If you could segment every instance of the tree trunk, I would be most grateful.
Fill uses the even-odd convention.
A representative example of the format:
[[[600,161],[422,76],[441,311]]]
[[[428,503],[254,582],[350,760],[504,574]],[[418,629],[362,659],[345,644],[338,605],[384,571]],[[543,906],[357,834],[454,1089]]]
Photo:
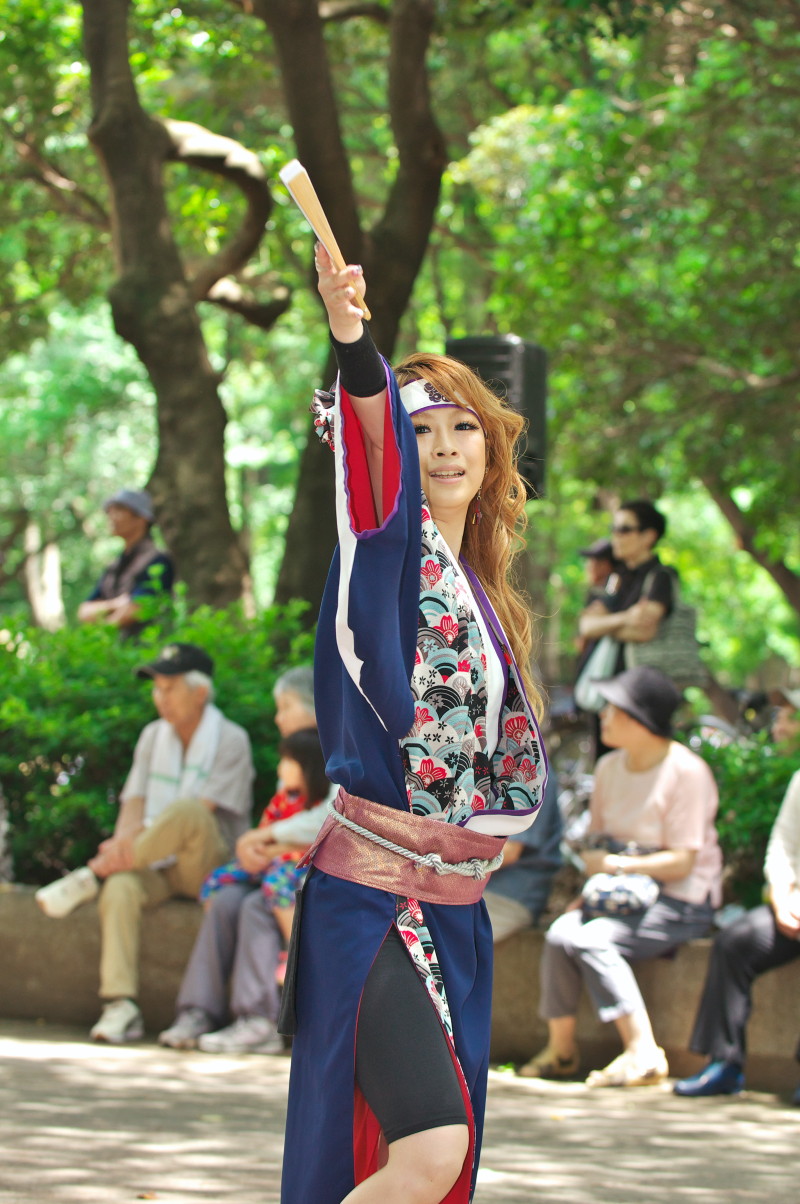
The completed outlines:
[[[317,0],[254,0],[253,11],[267,24],[274,39],[298,154],[311,177],[346,260],[364,264],[373,339],[385,357],[392,356],[399,326],[427,248],[439,198],[441,179],[447,160],[445,143],[433,115],[426,62],[426,54],[435,18],[436,0],[395,0],[390,9],[388,77],[389,108],[398,154],[398,171],[391,186],[383,215],[370,233],[362,232],[347,155],[342,137]],[[327,449],[317,447],[317,437],[311,432],[300,466],[296,499],[289,525],[285,551],[276,588],[277,603],[297,596],[310,601],[312,618],[317,613],[336,536],[332,489],[332,464]]]
[[[61,588],[62,584],[60,550],[53,542],[42,545],[41,528],[31,520],[26,527],[24,540],[25,554],[23,572],[27,597],[35,624],[45,630],[54,631],[62,627],[66,620]]]
[[[159,451],[150,483],[160,527],[192,600],[222,606],[241,596],[249,567],[229,518],[225,485],[224,436],[226,417],[218,392],[218,382],[208,358],[196,309],[172,233],[164,196],[163,167],[173,148],[166,128],[149,117],[139,104],[128,59],[126,0],[83,0],[85,52],[91,71],[93,118],[89,134],[105,172],[112,197],[112,216],[118,276],[109,293],[116,332],[133,345],[148,372],[158,400]]]

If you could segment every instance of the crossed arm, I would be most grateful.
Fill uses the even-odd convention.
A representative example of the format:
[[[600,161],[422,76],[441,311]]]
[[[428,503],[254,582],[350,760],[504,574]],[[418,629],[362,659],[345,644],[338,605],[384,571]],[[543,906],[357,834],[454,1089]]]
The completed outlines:
[[[610,634],[622,642],[648,642],[655,637],[660,623],[666,612],[665,605],[645,598],[625,610],[617,612],[609,612],[599,600],[593,602],[581,614],[579,621],[579,631],[581,636],[590,639],[598,639]]]

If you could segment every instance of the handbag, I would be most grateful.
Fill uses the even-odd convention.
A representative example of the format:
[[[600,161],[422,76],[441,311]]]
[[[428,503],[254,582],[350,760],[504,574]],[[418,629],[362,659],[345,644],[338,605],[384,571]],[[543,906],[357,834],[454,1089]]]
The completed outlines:
[[[638,913],[651,907],[658,898],[660,890],[658,882],[648,875],[634,872],[616,874],[601,872],[593,875],[587,880],[581,893],[583,919],[591,919],[603,916],[626,916]]]
[[[575,683],[573,693],[576,704],[584,711],[599,712],[606,703],[606,699],[598,692],[594,679],[609,678],[615,674],[621,644],[613,637],[608,635],[600,638],[587,659]]]
[[[626,642],[624,648],[625,667],[629,669],[642,665],[653,667],[661,671],[680,689],[690,686],[703,686],[708,682],[709,672],[700,655],[696,633],[697,617],[696,609],[681,599],[677,581],[673,580],[673,604],[670,614],[663,618],[653,639],[646,642]],[[646,596],[652,577],[651,573],[643,584],[642,596]]]

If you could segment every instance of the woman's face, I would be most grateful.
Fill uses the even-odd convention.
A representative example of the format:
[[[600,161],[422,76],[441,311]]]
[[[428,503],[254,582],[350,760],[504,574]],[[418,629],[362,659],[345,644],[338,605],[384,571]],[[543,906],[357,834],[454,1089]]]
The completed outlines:
[[[276,707],[275,722],[280,734],[284,738],[302,729],[316,727],[316,718],[313,712],[309,711],[305,703],[296,693],[289,691],[283,691],[275,697]]]
[[[480,489],[486,472],[486,442],[484,432],[477,418],[469,411],[453,406],[418,411],[412,418],[419,452],[422,487],[430,505],[434,520],[465,521],[470,504]]]
[[[611,532],[613,555],[629,567],[634,567],[650,558],[655,536],[655,531],[641,528],[636,514],[632,511],[621,509],[615,513]]]
[[[609,748],[624,748],[632,735],[639,726],[628,714],[611,703],[606,703],[600,714],[600,729],[602,742]]]

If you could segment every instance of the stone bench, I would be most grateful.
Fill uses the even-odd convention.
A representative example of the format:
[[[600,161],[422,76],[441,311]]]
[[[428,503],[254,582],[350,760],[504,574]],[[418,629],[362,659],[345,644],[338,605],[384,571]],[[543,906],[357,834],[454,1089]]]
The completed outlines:
[[[702,939],[680,947],[675,956],[637,963],[635,969],[658,1043],[665,1048],[672,1074],[677,1077],[693,1073],[703,1065],[704,1059],[688,1052],[689,1040],[706,973],[711,939]],[[528,929],[496,945],[492,1038],[492,1059],[501,1062],[524,1062],[546,1044],[547,1027],[537,1014],[540,958],[544,939],[542,930]],[[800,1030],[800,960],[757,979],[753,995],[753,1010],[747,1032],[748,1043],[747,1084],[754,1089],[778,1091],[792,1090],[800,1079],[800,1068],[793,1057]],[[578,1033],[584,1070],[602,1066],[620,1051],[615,1025],[599,1023],[584,994],[578,1018]]]
[[[36,906],[32,887],[14,886],[0,889],[0,964],[3,976],[0,992],[0,1017],[43,1020],[89,1027],[98,1016],[99,927],[96,903],[85,905],[64,920],[48,920]],[[496,945],[492,1051],[493,1061],[521,1063],[546,1044],[546,1025],[537,1017],[542,931],[530,929]],[[748,1030],[748,1085],[764,1090],[783,1091],[795,1087],[800,1072],[793,1056],[800,1026],[800,961],[760,977],[755,987],[753,1013]],[[701,940],[682,947],[674,958],[639,963],[636,968],[658,1042],[665,1048],[673,1075],[692,1073],[703,1061],[688,1052],[690,1032],[705,976],[710,940]],[[191,901],[173,900],[144,915],[142,929],[140,1003],[149,1032],[158,1032],[172,1021],[178,988],[202,918],[201,906]],[[584,997],[577,1022],[584,1069],[605,1065],[619,1050],[614,1026],[599,1023]]]
[[[0,889],[0,962],[4,980],[0,992],[0,1017],[44,1020],[90,1027],[98,1017],[100,1004],[98,999],[100,942],[99,920],[96,903],[85,904],[63,920],[47,918],[35,904],[33,887],[15,886]],[[180,982],[202,919],[201,905],[189,900],[172,900],[143,915],[140,963],[141,977],[139,1000],[148,1030],[156,1033],[171,1023]]]

